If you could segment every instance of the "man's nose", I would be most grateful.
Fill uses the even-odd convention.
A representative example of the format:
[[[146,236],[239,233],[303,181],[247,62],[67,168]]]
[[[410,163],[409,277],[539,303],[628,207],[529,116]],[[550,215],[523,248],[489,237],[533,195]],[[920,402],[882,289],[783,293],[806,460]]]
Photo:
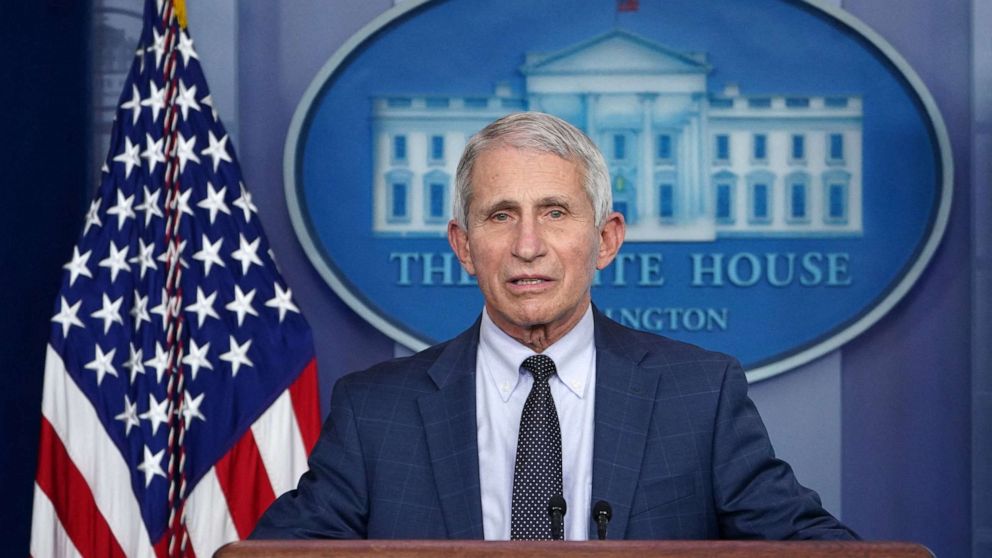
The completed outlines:
[[[546,249],[541,226],[537,219],[533,217],[522,218],[518,225],[512,248],[513,255],[525,261],[531,261],[545,254]]]

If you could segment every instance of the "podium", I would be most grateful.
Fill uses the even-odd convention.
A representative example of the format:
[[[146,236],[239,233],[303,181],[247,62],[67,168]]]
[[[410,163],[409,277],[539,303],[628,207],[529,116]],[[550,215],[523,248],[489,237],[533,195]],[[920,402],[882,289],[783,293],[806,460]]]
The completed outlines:
[[[580,542],[490,541],[429,541],[364,540],[360,541],[240,541],[223,546],[214,556],[218,558],[306,558],[329,557],[360,558],[434,558],[598,558],[621,557],[650,558],[704,558],[715,557],[750,558],[831,558],[848,557],[871,558],[932,558],[932,553],[923,545],[900,542],[843,542],[821,541],[797,542],[735,541],[584,541]]]

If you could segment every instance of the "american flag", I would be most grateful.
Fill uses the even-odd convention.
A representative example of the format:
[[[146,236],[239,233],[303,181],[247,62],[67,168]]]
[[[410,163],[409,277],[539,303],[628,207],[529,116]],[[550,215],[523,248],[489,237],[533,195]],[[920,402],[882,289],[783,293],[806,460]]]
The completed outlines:
[[[142,37],[121,97],[100,186],[89,208],[83,232],[66,266],[55,308],[46,362],[38,470],[35,487],[31,548],[32,556],[209,556],[223,543],[246,537],[269,502],[296,483],[319,432],[317,384],[311,332],[277,270],[250,194],[245,188],[231,141],[217,115],[178,0],[146,0]]]
[[[629,12],[638,11],[639,7],[639,0],[617,0],[617,12]]]

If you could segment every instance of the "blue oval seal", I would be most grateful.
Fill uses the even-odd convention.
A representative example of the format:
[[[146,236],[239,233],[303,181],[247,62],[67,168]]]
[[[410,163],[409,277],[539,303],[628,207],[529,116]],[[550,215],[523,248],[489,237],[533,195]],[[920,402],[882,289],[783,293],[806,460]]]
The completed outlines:
[[[451,337],[473,321],[483,306],[478,289],[450,251],[445,236],[456,164],[466,140],[489,122],[514,111],[537,110],[561,116],[587,133],[603,151],[611,174],[615,208],[628,222],[627,240],[614,263],[599,273],[593,288],[593,302],[618,322],[737,355],[755,382],[815,359],[865,331],[907,294],[935,252],[948,221],[954,174],[945,126],[930,94],[912,69],[884,39],[846,12],[823,3],[777,0],[642,3],[637,10],[619,13],[613,3],[593,0],[564,3],[551,0],[407,1],[380,16],[346,42],[315,77],[294,115],[285,150],[285,189],[296,233],[315,268],[347,304],[393,340],[414,349]]]

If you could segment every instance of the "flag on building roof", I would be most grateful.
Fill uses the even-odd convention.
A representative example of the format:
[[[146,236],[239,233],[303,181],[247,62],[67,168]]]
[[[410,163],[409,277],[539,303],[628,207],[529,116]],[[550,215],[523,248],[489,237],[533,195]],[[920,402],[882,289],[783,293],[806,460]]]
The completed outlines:
[[[209,556],[223,543],[246,537],[271,500],[294,485],[320,430],[312,334],[274,262],[251,196],[244,184],[232,143],[216,114],[192,39],[174,15],[173,1],[147,0],[141,40],[119,104],[101,184],[89,208],[83,231],[66,266],[55,306],[46,362],[38,470],[35,487],[31,548],[32,556]]]
[[[617,0],[617,12],[631,12],[639,10],[639,0]]]

